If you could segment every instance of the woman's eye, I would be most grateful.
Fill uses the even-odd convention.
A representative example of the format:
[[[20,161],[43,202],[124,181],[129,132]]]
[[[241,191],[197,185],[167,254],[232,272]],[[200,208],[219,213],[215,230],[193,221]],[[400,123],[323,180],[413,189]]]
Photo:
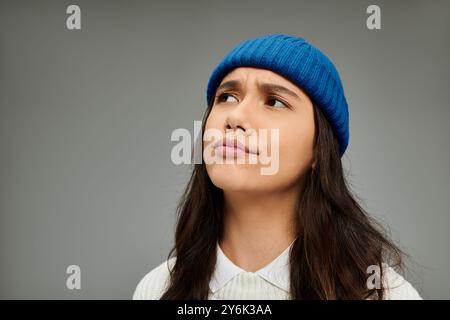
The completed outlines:
[[[236,101],[237,103],[237,100],[233,95],[225,93],[221,94],[217,97],[218,102],[233,102],[233,98],[235,103]],[[228,100],[228,98],[231,98],[231,100]]]
[[[280,100],[276,98],[272,97],[270,97],[267,102],[267,103],[275,108],[286,108],[287,106]]]

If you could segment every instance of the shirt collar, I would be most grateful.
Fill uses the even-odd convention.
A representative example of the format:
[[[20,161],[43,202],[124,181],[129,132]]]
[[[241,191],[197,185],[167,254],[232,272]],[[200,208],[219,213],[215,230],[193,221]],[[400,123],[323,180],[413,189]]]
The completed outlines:
[[[267,265],[252,273],[260,276],[269,282],[289,293],[290,285],[290,277],[289,254],[295,240],[280,254],[280,255]],[[217,252],[217,257],[215,270],[210,282],[210,288],[213,293],[220,289],[233,278],[240,273],[250,273],[236,265],[223,253],[218,242],[216,243]]]

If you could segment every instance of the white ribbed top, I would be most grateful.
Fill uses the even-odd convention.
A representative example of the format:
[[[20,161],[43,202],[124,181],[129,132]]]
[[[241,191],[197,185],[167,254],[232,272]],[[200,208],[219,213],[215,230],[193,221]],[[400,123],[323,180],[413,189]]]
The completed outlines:
[[[236,275],[222,287],[214,292],[210,291],[209,300],[231,300],[235,299],[248,300],[282,300],[289,299],[289,293],[268,281],[258,274],[251,272],[243,271]],[[176,256],[158,266],[145,275],[138,284],[133,295],[133,300],[152,300],[159,299],[162,295],[167,287],[169,279],[169,269],[175,264]],[[385,283],[387,283],[388,289],[385,299],[390,300],[401,300],[405,299],[418,300],[422,299],[414,287],[392,268],[388,267],[385,272]]]

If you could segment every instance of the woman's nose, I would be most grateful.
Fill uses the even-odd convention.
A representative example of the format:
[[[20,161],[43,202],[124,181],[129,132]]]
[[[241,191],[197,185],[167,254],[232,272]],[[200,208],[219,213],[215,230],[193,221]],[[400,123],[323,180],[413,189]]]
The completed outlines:
[[[255,104],[249,99],[245,99],[240,102],[231,108],[229,110],[226,120],[226,124],[225,129],[242,130],[245,134],[251,127],[251,113],[252,103]]]

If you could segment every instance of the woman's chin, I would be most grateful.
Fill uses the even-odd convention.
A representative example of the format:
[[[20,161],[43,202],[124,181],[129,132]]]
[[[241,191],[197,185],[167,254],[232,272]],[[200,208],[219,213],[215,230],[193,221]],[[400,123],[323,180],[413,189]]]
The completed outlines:
[[[247,191],[253,190],[257,188],[257,184],[258,176],[255,176],[255,169],[245,168],[241,167],[238,165],[215,165],[207,167],[208,175],[215,186],[224,190],[232,190],[236,191],[238,190]]]

